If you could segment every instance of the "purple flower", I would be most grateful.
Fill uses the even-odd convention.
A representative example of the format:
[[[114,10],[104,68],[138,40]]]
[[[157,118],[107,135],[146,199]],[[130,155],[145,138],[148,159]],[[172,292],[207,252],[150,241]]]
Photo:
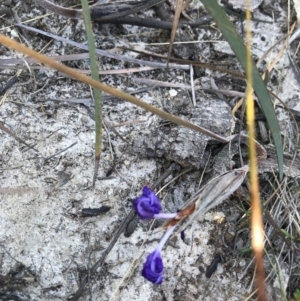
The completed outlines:
[[[166,232],[159,243],[156,249],[152,253],[148,255],[146,262],[144,264],[142,272],[142,276],[146,278],[149,281],[155,284],[161,284],[164,278],[164,268],[161,256],[161,252],[163,247],[173,232],[176,226],[171,226]]]
[[[139,197],[137,198],[133,201],[133,205],[137,214],[138,214],[141,219],[153,218],[155,214],[158,214],[161,210],[162,208],[158,198],[152,190],[150,190],[146,185],[143,189],[143,194]]]
[[[139,216],[141,219],[158,218],[171,219],[176,217],[178,213],[159,213],[162,209],[161,205],[158,198],[154,192],[149,188],[146,185],[143,189],[143,194],[132,202],[136,212]]]
[[[146,262],[144,264],[142,272],[142,276],[146,278],[149,281],[155,284],[161,284],[163,280],[163,276],[164,268],[160,252],[156,250],[155,251],[148,255]]]
[[[176,217],[179,213],[159,213],[162,209],[161,205],[158,198],[154,192],[149,188],[146,185],[143,189],[143,194],[132,202],[136,212],[141,219],[154,218],[172,219]],[[176,225],[168,228],[157,247],[152,253],[148,255],[147,259],[143,266],[142,275],[144,277],[149,281],[155,284],[161,284],[163,280],[164,276],[164,268],[161,256],[161,252],[164,245],[172,233],[176,226]]]

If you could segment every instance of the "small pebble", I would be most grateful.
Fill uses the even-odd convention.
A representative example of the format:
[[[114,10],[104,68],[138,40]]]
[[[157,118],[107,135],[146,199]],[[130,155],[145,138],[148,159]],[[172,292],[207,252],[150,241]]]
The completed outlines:
[[[239,263],[240,267],[244,267],[246,264],[245,260],[243,259],[241,259]]]
[[[17,38],[19,36],[17,32],[15,30],[11,30],[11,32],[10,33],[12,38]]]
[[[170,96],[173,97],[177,96],[178,92],[176,90],[172,89],[169,91]]]

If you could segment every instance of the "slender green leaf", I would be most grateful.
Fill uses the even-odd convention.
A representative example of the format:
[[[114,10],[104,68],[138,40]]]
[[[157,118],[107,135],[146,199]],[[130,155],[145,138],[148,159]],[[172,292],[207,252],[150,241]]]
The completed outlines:
[[[95,164],[93,180],[93,185],[94,187],[99,167],[100,157],[101,153],[102,137],[102,112],[101,91],[98,89],[93,87],[93,91],[95,110]],[[97,81],[99,81],[98,65],[97,60],[95,44],[94,37],[93,33],[89,7],[87,0],[81,0],[84,19],[87,36],[89,51],[90,61],[92,74],[92,78]]]
[[[283,150],[281,137],[279,124],[276,116],[270,96],[258,70],[257,70],[252,59],[252,68],[253,88],[259,100],[262,109],[266,117],[274,142],[276,150],[279,169],[279,177],[281,181],[283,174]],[[220,30],[230,45],[240,63],[245,71],[247,67],[246,54],[246,47],[243,41],[228,18],[223,8],[218,4],[216,0],[201,0],[207,10],[217,24]]]
[[[290,239],[294,240],[295,238],[289,233],[285,230],[283,229],[281,229],[281,231],[284,235]]]

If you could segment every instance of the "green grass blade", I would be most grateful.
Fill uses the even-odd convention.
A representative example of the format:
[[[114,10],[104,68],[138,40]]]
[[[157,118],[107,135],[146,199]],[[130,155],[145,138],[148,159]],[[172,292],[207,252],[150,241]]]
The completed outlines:
[[[281,229],[281,232],[288,238],[292,240],[296,239],[289,233],[285,230],[283,229]]]
[[[252,68],[253,88],[259,100],[262,109],[266,117],[274,142],[277,155],[278,164],[279,170],[279,177],[282,181],[283,173],[283,150],[281,137],[279,124],[276,116],[270,96],[258,70],[257,70],[252,59]],[[247,67],[246,56],[246,47],[242,39],[228,18],[223,8],[218,4],[216,0],[201,0],[207,10],[217,24],[219,29],[222,33],[230,45],[240,63],[245,71]]]
[[[93,88],[93,92],[95,109],[95,164],[93,180],[93,185],[94,187],[99,167],[101,151],[102,143],[102,111],[101,92],[99,89]],[[97,81],[99,81],[98,65],[96,57],[96,51],[94,37],[93,33],[89,7],[87,0],[81,0],[84,19],[87,37],[89,50],[89,54],[92,74],[92,78]]]

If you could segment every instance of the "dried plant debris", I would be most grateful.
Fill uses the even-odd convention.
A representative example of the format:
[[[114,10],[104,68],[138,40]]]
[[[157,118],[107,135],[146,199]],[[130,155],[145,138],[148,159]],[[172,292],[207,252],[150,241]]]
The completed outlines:
[[[174,161],[186,167],[193,166],[198,168],[201,166],[201,162],[207,143],[210,139],[206,136],[183,127],[179,127],[163,121],[160,121],[152,124],[148,132],[143,135],[136,134],[132,147],[132,151],[145,157],[156,157],[160,158],[164,157],[169,160]],[[195,108],[191,101],[190,95],[184,91],[179,91],[177,95],[168,99],[163,99],[163,104],[164,110],[188,120],[223,136],[229,136],[231,123],[231,113],[229,105],[225,102],[221,100],[215,99],[210,100],[202,97],[198,94],[196,95],[197,105]]]
[[[215,256],[208,267],[207,268],[205,275],[207,278],[211,278],[211,277],[216,270],[218,265],[218,264],[222,262],[222,258],[221,254],[217,253],[219,254],[216,254]]]
[[[222,172],[224,172],[229,169],[234,168],[239,164],[240,154],[242,155],[243,161],[246,164],[248,161],[248,151],[246,146],[242,144],[240,148],[238,143],[234,142],[234,143],[223,146],[222,150],[216,156],[212,167],[214,175],[218,175]],[[260,174],[278,172],[278,166],[274,146],[269,146],[265,146],[268,156],[265,160],[263,160],[259,163],[258,170]],[[284,174],[289,177],[296,178],[300,178],[300,162],[297,158],[293,161],[293,156],[285,152],[284,157]]]
[[[96,216],[107,213],[111,208],[112,207],[107,206],[103,206],[99,208],[83,208],[81,212],[82,217],[91,217]]]
[[[15,263],[15,265],[11,267],[11,270],[5,275],[0,275],[0,300],[6,301],[13,300],[28,300],[32,297],[26,292],[26,287],[30,284],[34,284],[36,281],[35,276],[25,266],[20,263]],[[3,252],[6,249],[1,248]]]

